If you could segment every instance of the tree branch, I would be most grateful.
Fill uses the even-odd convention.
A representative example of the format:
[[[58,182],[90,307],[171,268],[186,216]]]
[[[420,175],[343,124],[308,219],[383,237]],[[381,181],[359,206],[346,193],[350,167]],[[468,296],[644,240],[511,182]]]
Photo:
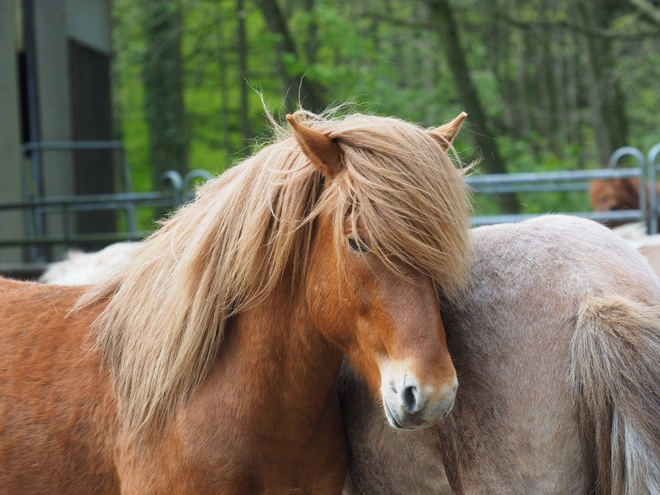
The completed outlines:
[[[594,27],[562,20],[556,21],[547,21],[543,20],[535,21],[521,21],[513,18],[499,11],[493,10],[492,14],[497,18],[515,27],[522,29],[547,28],[556,28],[558,27],[571,30],[590,37],[624,40],[634,40],[649,37],[656,37],[660,35],[660,29],[651,31],[627,34],[615,32],[611,30]],[[628,0],[632,2],[644,2],[647,0]]]
[[[660,29],[637,33],[621,33],[606,29],[602,29],[568,21],[547,21],[543,20],[529,21],[523,21],[516,19],[496,10],[492,10],[491,13],[500,20],[510,25],[519,29],[528,30],[540,28],[559,28],[568,29],[590,37],[603,38],[615,40],[635,40],[650,37],[655,37],[660,36]],[[436,28],[429,22],[414,21],[396,18],[389,15],[378,13],[373,13],[366,12],[364,17],[389,23],[396,26],[432,30]],[[646,0],[628,0],[632,3],[644,3],[653,10],[655,8],[651,5]],[[655,10],[654,13],[660,16],[660,10]],[[644,11],[650,16],[650,12]]]
[[[660,9],[655,7],[647,0],[630,0],[628,1],[641,11],[647,15],[652,20],[656,23],[660,25]]]

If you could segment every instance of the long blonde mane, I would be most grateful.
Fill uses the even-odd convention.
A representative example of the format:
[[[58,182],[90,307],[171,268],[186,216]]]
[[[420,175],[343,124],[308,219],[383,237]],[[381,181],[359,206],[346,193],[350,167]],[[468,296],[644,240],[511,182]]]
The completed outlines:
[[[460,172],[439,143],[420,127],[395,119],[356,114],[341,118],[331,118],[300,111],[295,114],[299,122],[329,136],[337,143],[343,156],[344,170],[328,183],[297,146],[287,129],[277,128],[278,140],[199,189],[196,200],[174,214],[140,247],[122,271],[108,281],[91,287],[79,302],[77,308],[108,302],[93,328],[98,344],[114,375],[121,420],[127,431],[137,434],[166,423],[177,403],[188,397],[206,375],[222,341],[229,318],[259,303],[280,285],[284,271],[296,284],[304,279],[313,236],[314,220],[322,211],[332,212],[337,243],[343,242],[346,225],[359,225],[364,240],[376,254],[386,261],[399,260],[429,274],[449,294],[457,294],[463,286],[469,252],[469,221],[467,196]]]

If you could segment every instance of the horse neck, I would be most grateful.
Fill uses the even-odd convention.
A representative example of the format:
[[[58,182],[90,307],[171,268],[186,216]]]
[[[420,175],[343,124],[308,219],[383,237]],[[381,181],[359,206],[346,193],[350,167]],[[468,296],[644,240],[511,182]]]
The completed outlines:
[[[239,346],[238,352],[245,361],[251,375],[251,385],[258,390],[261,386],[261,394],[272,397],[281,403],[294,402],[303,402],[310,412],[314,403],[322,407],[329,394],[333,394],[343,355],[341,351],[324,338],[313,323],[303,290],[289,290],[283,288],[274,292],[257,306],[236,316],[232,322],[225,348],[230,352],[234,344]]]

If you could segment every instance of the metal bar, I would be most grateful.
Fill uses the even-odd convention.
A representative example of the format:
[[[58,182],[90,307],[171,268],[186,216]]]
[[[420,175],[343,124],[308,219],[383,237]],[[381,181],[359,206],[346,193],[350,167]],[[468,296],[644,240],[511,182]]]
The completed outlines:
[[[125,192],[132,193],[132,185],[130,177],[130,170],[125,150],[122,141],[60,141],[38,142],[30,142],[22,144],[22,149],[24,153],[29,152],[35,153],[41,151],[58,151],[81,150],[116,150],[120,152],[121,170],[122,179]],[[126,213],[128,229],[133,232],[137,231],[135,212],[135,205],[130,202],[123,207]]]
[[[39,111],[39,105],[36,66],[35,24],[34,15],[34,0],[22,0],[25,53],[27,106],[28,112],[28,129],[30,141],[36,142],[40,140]],[[32,185],[27,187],[28,195],[23,198],[29,200],[34,193],[39,197],[43,197],[45,189],[42,178],[42,169],[41,156],[37,149],[31,153],[31,179]],[[35,236],[42,236],[45,232],[45,225],[43,216],[37,208],[30,210],[32,216],[32,224]],[[29,246],[30,259],[37,262],[45,262],[45,252],[35,246]],[[25,169],[22,174],[25,178]],[[28,184],[27,177],[24,182]]]
[[[492,194],[511,192],[536,192],[581,191],[587,190],[591,181],[599,179],[615,179],[638,178],[640,182],[640,208],[636,210],[609,212],[579,212],[570,214],[593,219],[599,221],[628,221],[633,220],[648,221],[650,209],[646,205],[657,203],[651,199],[647,200],[646,186],[647,180],[644,167],[646,162],[644,155],[637,149],[632,147],[624,147],[615,151],[611,158],[608,169],[561,171],[530,173],[492,174],[481,176],[476,175],[467,177],[465,181],[475,193]],[[482,216],[472,217],[472,226],[521,221],[538,216],[538,214],[523,214],[521,215],[504,215]],[[636,159],[639,166],[632,168],[617,169],[616,165],[624,156],[632,156]],[[652,180],[648,178],[648,183],[655,185],[655,176]]]
[[[532,183],[518,184],[484,184],[474,185],[470,184],[470,188],[474,193],[487,194],[517,192],[583,192],[589,189],[589,182],[580,182],[571,184],[561,183],[533,184]]]
[[[639,210],[630,210],[620,211],[602,212],[587,212],[567,213],[567,215],[581,217],[603,222],[606,221],[641,221],[643,217],[643,212]],[[546,213],[541,213],[537,214],[501,215],[475,216],[471,218],[471,223],[473,227],[485,225],[492,225],[502,223],[515,223],[548,214]]]
[[[647,232],[649,226],[648,217],[647,192],[646,183],[645,164],[646,162],[645,157],[639,149],[633,147],[628,146],[617,149],[610,158],[608,165],[610,168],[614,168],[618,166],[618,162],[623,158],[627,156],[632,156],[637,161],[639,172],[639,208],[643,214],[643,218],[642,221],[647,224]],[[628,170],[635,170],[634,168]]]
[[[21,148],[23,152],[34,151],[59,151],[82,150],[98,149],[117,150],[123,150],[123,145],[121,141],[48,141],[38,142],[34,141],[22,144]]]
[[[624,169],[610,169],[582,170],[530,173],[494,174],[469,176],[465,178],[465,182],[470,185],[504,184],[527,183],[573,181],[590,181],[596,179],[615,179],[639,177],[641,171],[636,168],[628,168]]]
[[[61,236],[46,236],[36,239],[27,241],[31,244],[44,245],[73,244],[94,243],[105,242],[109,243],[136,240],[140,240],[149,235],[151,231],[142,231],[135,233],[125,232],[97,234],[77,235],[69,237]],[[0,240],[0,248],[7,247],[21,246],[26,245],[26,239]]]
[[[120,151],[121,157],[121,167],[124,184],[124,189],[126,193],[132,193],[132,183],[126,150],[122,147]],[[135,203],[128,203],[125,209],[127,217],[127,224],[129,232],[137,232],[137,227],[135,211]]]
[[[63,234],[65,239],[70,239],[72,235],[71,228],[70,213],[70,209],[68,204],[64,204],[62,210]],[[67,243],[66,247],[69,248],[69,244]]]
[[[617,166],[620,159],[625,156],[632,156],[636,158],[638,163],[643,164],[645,160],[643,153],[638,149],[634,147],[628,146],[617,148],[611,156],[608,165],[608,169],[616,169]]]
[[[194,169],[186,174],[183,180],[184,186],[184,197],[186,201],[193,200],[195,193],[194,182],[198,179],[203,179],[205,183],[205,181],[209,180],[213,177],[212,173],[206,170],[202,169]]]
[[[649,202],[650,206],[649,229],[649,234],[654,235],[658,233],[658,207],[657,182],[657,167],[660,163],[658,163],[658,157],[660,157],[660,142],[652,147],[647,156],[648,175],[649,177]]]
[[[167,197],[145,200],[128,199],[127,201],[110,201],[75,204],[68,204],[52,205],[48,207],[42,207],[46,211],[60,211],[65,207],[72,211],[76,212],[121,209],[125,208],[126,204],[130,204],[142,207],[153,207],[157,208],[166,207],[178,206],[177,198]]]
[[[179,206],[183,202],[184,196],[184,184],[183,179],[177,171],[171,170],[164,173],[161,177],[161,184],[172,189],[176,200],[175,206]]]
[[[31,239],[13,239],[0,241],[0,248],[30,245],[39,250],[46,246],[55,245],[70,245],[90,243],[107,243],[130,240],[139,240],[151,233],[147,231],[138,231],[134,216],[129,216],[128,232],[85,234],[76,234],[72,231],[69,217],[72,212],[93,210],[122,209],[133,212],[136,207],[163,207],[178,206],[183,202],[184,181],[179,173],[171,171],[163,175],[162,183],[169,190],[152,192],[136,193],[131,191],[130,177],[125,156],[123,156],[123,170],[127,192],[123,193],[101,194],[80,196],[42,197],[33,197],[27,201],[0,204],[0,211],[16,209],[30,211],[38,209],[44,213],[63,213],[63,234],[58,236],[39,235]],[[71,143],[58,142],[54,143],[29,143],[26,148],[45,149],[72,149]],[[208,178],[209,174],[205,172],[193,171],[192,175],[187,178],[191,181],[197,178]],[[125,153],[119,142],[111,142],[123,154]],[[90,143],[80,142],[77,149],[84,149]],[[108,142],[98,142],[94,146],[107,147]]]
[[[120,203],[135,202],[144,204],[146,207],[150,201],[169,200],[173,203],[178,196],[161,192],[146,192],[144,193],[121,193],[92,195],[52,197],[34,200],[26,202],[0,203],[0,210],[7,209],[18,209],[30,207],[44,206],[52,206],[75,205],[105,203],[109,204],[114,203]]]

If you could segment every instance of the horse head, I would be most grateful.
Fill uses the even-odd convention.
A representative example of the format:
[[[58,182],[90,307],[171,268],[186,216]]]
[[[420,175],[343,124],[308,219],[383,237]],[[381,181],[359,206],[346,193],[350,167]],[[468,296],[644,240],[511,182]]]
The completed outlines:
[[[602,179],[592,181],[589,191],[591,203],[594,211],[601,212],[624,210],[634,210],[639,209],[639,181],[636,179]],[[622,222],[605,222],[608,227],[620,226]]]
[[[443,246],[426,244],[432,235],[413,215],[433,214],[425,208],[446,207],[445,200],[437,201],[429,194],[417,196],[419,184],[411,185],[398,173],[399,184],[388,181],[390,189],[389,205],[380,204],[373,190],[364,193],[365,198],[360,198],[360,187],[355,182],[356,174],[365,179],[361,184],[370,189],[377,180],[362,168],[379,161],[378,152],[372,149],[351,154],[355,147],[345,146],[341,135],[335,137],[298,123],[294,117],[287,116],[298,145],[311,163],[324,175],[325,187],[319,202],[315,233],[306,276],[306,296],[312,318],[319,331],[346,354],[354,366],[364,376],[374,396],[380,394],[386,415],[391,426],[401,429],[415,429],[429,426],[445,416],[452,408],[458,384],[455,370],[446,345],[436,286],[438,275],[429,268],[424,256],[437,255]],[[418,135],[433,157],[441,156],[450,145],[464,117],[463,113],[453,122],[441,128]],[[379,164],[376,173],[391,174],[393,168]],[[408,232],[397,223],[402,222],[409,221]],[[447,172],[447,160],[439,160]],[[415,176],[415,168],[404,171]],[[460,174],[450,165],[456,176],[460,181]]]

